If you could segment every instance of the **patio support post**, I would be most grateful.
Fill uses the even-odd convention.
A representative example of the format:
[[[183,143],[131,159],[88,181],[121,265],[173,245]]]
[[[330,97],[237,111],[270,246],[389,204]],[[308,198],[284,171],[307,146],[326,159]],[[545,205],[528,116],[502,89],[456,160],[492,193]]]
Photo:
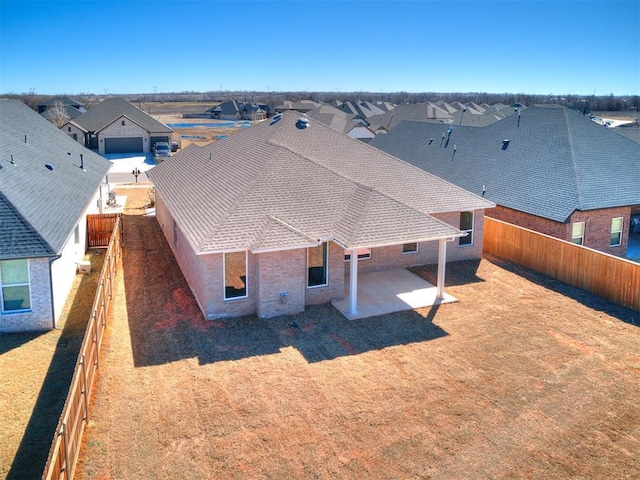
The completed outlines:
[[[446,243],[448,239],[440,239],[439,242],[438,267],[437,280],[436,295],[436,299],[443,300],[444,298],[445,268],[446,268]]]
[[[357,286],[358,264],[358,254],[356,249],[350,249],[350,288],[349,292],[350,300],[350,306],[349,313],[354,316],[357,312]]]

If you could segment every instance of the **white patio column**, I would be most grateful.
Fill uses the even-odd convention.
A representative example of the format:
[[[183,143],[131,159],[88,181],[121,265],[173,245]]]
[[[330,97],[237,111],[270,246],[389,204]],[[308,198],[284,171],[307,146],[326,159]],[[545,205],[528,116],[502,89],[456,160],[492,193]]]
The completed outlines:
[[[358,270],[358,255],[356,249],[350,249],[350,306],[349,313],[354,316],[357,312],[357,286],[358,284],[357,280]]]
[[[447,239],[440,239],[439,242],[438,267],[437,281],[436,292],[436,298],[442,300],[444,299],[444,286],[445,280],[446,258],[446,245]]]

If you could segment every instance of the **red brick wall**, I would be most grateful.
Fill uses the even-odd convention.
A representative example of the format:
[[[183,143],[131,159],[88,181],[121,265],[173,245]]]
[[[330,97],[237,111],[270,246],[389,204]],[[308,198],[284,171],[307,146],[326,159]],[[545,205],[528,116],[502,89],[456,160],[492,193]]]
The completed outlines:
[[[491,217],[564,240],[571,241],[572,222],[585,222],[585,229],[584,246],[606,253],[623,257],[627,254],[628,235],[631,207],[623,207],[585,211],[574,211],[565,224],[501,206],[497,206],[491,213]],[[614,217],[623,217],[623,229],[622,242],[620,246],[610,247],[611,222]]]
[[[630,216],[630,207],[621,207],[617,208],[594,210],[584,212],[576,211],[570,216],[570,223],[579,222],[585,222],[584,246],[609,254],[624,257],[627,251]],[[610,247],[611,224],[613,217],[624,217],[623,224],[622,241],[620,246]],[[570,240],[570,230],[568,239]]]

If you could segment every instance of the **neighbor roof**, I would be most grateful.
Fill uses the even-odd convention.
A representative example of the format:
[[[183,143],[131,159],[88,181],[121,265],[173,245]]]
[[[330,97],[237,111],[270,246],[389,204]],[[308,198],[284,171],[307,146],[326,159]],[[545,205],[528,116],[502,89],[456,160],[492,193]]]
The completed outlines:
[[[74,124],[88,132],[98,132],[103,129],[122,116],[125,116],[149,132],[158,133],[169,133],[173,131],[170,128],[155,119],[134,105],[119,97],[107,98],[97,105],[91,108],[85,113],[73,120]]]
[[[0,258],[22,258],[54,255],[59,253],[86,209],[110,167],[109,161],[85,148],[21,102],[16,100],[0,100]],[[80,169],[82,153],[85,170]],[[48,163],[52,170],[46,167]]]
[[[453,126],[451,135],[447,134],[449,126],[423,122],[402,122],[387,135],[378,135],[370,144],[471,191],[479,194],[486,188],[486,197],[500,205],[560,222],[565,222],[574,210],[590,210],[640,204],[640,145],[597,124],[576,112],[561,106],[530,106],[519,113],[484,127]]]
[[[489,208],[492,203],[311,119],[305,129],[296,128],[300,114],[288,111],[280,119],[262,123],[204,147],[190,146],[148,172],[160,197],[196,252],[203,253],[248,249],[254,252],[306,247],[332,239],[346,248],[370,247],[459,236],[461,231],[429,215],[436,213]]]

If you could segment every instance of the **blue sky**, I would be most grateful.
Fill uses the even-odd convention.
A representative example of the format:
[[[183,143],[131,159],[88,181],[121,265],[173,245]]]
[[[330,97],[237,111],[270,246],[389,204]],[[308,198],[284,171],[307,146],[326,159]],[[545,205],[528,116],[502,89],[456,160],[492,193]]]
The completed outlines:
[[[640,0],[610,0],[520,1],[516,0],[436,1],[315,0],[281,1],[182,1],[102,0],[68,1],[0,0],[0,93],[74,94],[85,93],[139,93],[230,90],[282,91],[463,92],[601,95],[640,94]]]

